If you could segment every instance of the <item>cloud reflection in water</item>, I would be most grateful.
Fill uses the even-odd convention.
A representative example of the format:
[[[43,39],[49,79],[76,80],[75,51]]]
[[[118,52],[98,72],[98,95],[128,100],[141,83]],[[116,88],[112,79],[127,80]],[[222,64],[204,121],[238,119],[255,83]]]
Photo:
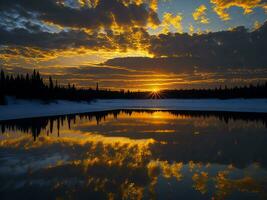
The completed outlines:
[[[0,180],[1,184],[0,192],[4,199],[34,198],[45,199],[89,199],[157,199],[168,198],[173,199],[182,198],[199,199],[254,198],[266,198],[267,168],[267,153],[266,116],[244,116],[240,117],[236,114],[214,114],[159,111],[113,111],[115,112],[98,113],[81,116],[72,116],[20,120],[1,123],[2,132],[0,147]]]

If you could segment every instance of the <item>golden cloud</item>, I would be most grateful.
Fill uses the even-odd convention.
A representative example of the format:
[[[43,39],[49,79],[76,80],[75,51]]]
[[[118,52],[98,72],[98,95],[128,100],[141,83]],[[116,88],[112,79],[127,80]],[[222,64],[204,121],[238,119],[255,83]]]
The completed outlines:
[[[208,24],[209,23],[209,19],[207,17],[206,10],[207,12],[207,7],[203,4],[204,5],[200,5],[192,14],[193,17],[195,21],[197,21],[204,24]]]
[[[162,31],[165,34],[169,32],[171,32],[171,28],[173,28],[179,33],[181,33],[183,30],[182,22],[183,18],[181,14],[174,15],[171,13],[165,12],[163,16],[162,24],[161,24],[163,28]]]
[[[244,14],[247,14],[252,13],[254,8],[260,7],[267,11],[267,4],[265,1],[261,0],[210,0],[211,3],[214,4],[213,10],[215,11],[222,20],[230,20],[231,18],[228,12],[226,11],[230,8],[236,6],[234,7],[239,7],[243,9],[244,10]]]

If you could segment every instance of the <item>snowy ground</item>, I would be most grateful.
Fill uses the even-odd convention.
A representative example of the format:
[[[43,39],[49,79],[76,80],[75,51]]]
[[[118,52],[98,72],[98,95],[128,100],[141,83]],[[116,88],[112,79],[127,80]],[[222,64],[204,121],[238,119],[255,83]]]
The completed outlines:
[[[84,102],[74,102],[59,100],[45,105],[42,101],[9,100],[8,105],[0,106],[0,120],[14,119],[34,117],[41,116],[48,116],[68,114],[110,110],[119,109],[147,109],[170,110],[184,110],[207,111],[221,111],[244,112],[256,112],[267,113],[267,99],[244,99],[222,100],[213,99],[195,100],[187,100],[189,99],[182,100],[170,99],[154,100],[150,99],[146,100],[99,100],[90,103]]]

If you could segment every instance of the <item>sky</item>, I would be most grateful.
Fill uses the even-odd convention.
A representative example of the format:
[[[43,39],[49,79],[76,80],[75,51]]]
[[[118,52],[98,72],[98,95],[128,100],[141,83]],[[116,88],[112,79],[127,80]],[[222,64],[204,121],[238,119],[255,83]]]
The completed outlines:
[[[199,88],[212,88],[226,85],[231,86],[255,84],[267,81],[267,0],[37,0],[0,0],[0,68],[9,73],[27,73],[35,69],[39,70],[44,77],[52,76],[62,84],[73,83],[78,87],[93,88],[99,83],[100,88],[115,90],[123,89],[128,90],[176,89]]]

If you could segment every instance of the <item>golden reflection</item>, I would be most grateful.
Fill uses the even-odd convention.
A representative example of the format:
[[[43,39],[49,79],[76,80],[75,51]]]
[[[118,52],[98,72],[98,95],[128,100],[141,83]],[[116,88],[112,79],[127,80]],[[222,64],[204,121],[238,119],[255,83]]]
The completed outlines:
[[[115,138],[83,133],[80,137],[67,137],[67,133],[64,137],[59,138],[47,136],[41,136],[34,142],[28,138],[28,136],[1,142],[0,148],[12,148],[18,151],[23,149],[29,152],[35,152],[37,153],[43,149],[55,150],[59,148],[61,152],[69,153],[67,155],[72,156],[67,160],[58,160],[53,164],[44,165],[42,169],[45,173],[51,173],[69,167],[75,169],[86,177],[85,187],[92,188],[94,192],[100,192],[106,195],[107,199],[115,199],[119,198],[126,199],[143,199],[148,188],[150,197],[156,196],[159,177],[165,178],[162,181],[169,179],[175,180],[177,184],[189,175],[193,181],[193,189],[201,194],[208,194],[216,197],[216,199],[224,199],[231,195],[234,191],[259,193],[261,195],[265,195],[261,182],[257,179],[251,176],[245,176],[237,180],[233,180],[228,176],[230,172],[236,171],[237,169],[228,165],[220,167],[215,175],[209,175],[208,171],[212,164],[203,165],[203,163],[191,161],[189,163],[177,162],[171,162],[166,160],[156,159],[154,153],[151,149],[156,144],[154,140],[133,140],[126,138],[115,137]],[[67,186],[65,182],[60,180],[53,183],[53,190],[59,190]],[[214,182],[215,187],[211,189],[207,182]],[[34,171],[29,172],[32,178],[36,175]],[[110,190],[109,185],[113,185],[116,189]],[[78,130],[72,134],[81,134]],[[185,175],[182,170],[189,170]],[[213,168],[213,171],[218,169]]]
[[[195,173],[192,177],[193,182],[194,180],[194,184],[193,186],[196,190],[201,192],[203,194],[207,193],[207,183],[209,179],[208,174],[209,173],[203,172],[199,173],[201,174]]]
[[[215,179],[216,186],[215,184],[216,189],[215,196],[219,199],[225,199],[233,193],[237,191],[242,192],[257,193],[255,194],[259,193],[262,199],[266,199],[267,195],[265,191],[265,187],[263,183],[263,182],[267,181],[263,179],[264,180],[257,181],[253,178],[249,176],[245,176],[239,179],[232,180],[229,176],[229,171],[225,170],[225,171],[218,172],[217,176],[213,179]]]
[[[10,187],[20,181],[29,180],[33,185],[39,181],[45,182],[51,191],[62,194],[61,199],[75,199],[77,193],[88,191],[94,194],[101,194],[100,199],[151,199],[156,198],[162,185],[167,185],[167,190],[171,187],[175,188],[174,193],[185,187],[200,198],[203,194],[211,199],[230,199],[235,192],[250,193],[266,199],[265,187],[267,170],[259,164],[250,166],[235,167],[232,161],[220,164],[217,157],[215,161],[210,157],[205,160],[206,156],[196,156],[187,152],[192,150],[199,144],[193,143],[192,137],[187,140],[183,140],[186,134],[176,140],[177,144],[172,144],[175,129],[171,129],[172,120],[179,119],[179,128],[183,125],[183,121],[191,119],[186,115],[175,115],[168,112],[158,111],[149,112],[132,112],[130,116],[125,113],[116,113],[104,115],[105,119],[99,126],[103,128],[105,124],[109,129],[93,129],[97,125],[96,121],[101,119],[97,117],[92,117],[90,122],[85,118],[74,117],[75,124],[67,120],[57,120],[56,126],[60,126],[60,135],[55,134],[59,130],[53,130],[51,134],[47,135],[47,131],[53,126],[53,122],[49,121],[34,142],[32,136],[21,131],[9,130],[0,137],[0,150],[8,153],[12,158],[1,161],[0,176],[4,174],[11,182]],[[135,125],[142,127],[140,132],[144,133],[155,132],[160,139],[149,137],[145,134],[140,138],[136,133],[132,139],[128,130],[133,129],[137,133],[137,128],[133,126],[129,127],[130,119],[134,119]],[[111,129],[108,125],[121,126],[122,121],[126,129],[121,136],[107,135],[102,132]],[[163,120],[167,123],[167,127],[154,129],[151,125],[149,130],[142,122],[155,121],[154,125]],[[189,149],[176,148],[180,146],[185,147],[183,143],[188,143]],[[189,124],[185,123],[186,127],[194,125],[196,117]],[[197,140],[197,143],[204,143],[204,136],[200,134],[203,140]],[[193,156],[192,160],[188,159],[187,154]],[[199,126],[207,128],[204,122]],[[117,135],[123,129],[116,129]],[[69,190],[68,194],[59,192]],[[197,146],[197,154],[201,154]],[[202,117],[199,121],[206,121]],[[210,123],[214,123],[214,117]],[[12,182],[15,175],[15,183]],[[8,177],[10,173],[13,178]],[[212,139],[212,143],[217,142]],[[167,139],[170,137],[171,142]],[[183,156],[177,157],[178,154]]]

